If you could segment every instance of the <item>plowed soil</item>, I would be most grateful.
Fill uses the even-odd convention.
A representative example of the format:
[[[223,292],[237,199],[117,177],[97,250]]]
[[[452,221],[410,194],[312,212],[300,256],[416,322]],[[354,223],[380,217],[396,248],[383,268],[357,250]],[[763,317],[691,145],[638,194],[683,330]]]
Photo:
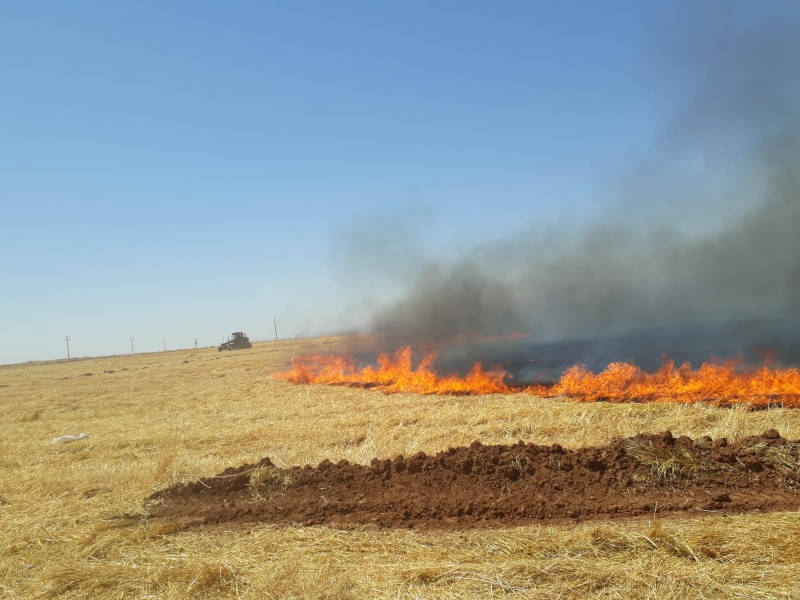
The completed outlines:
[[[560,447],[525,444],[486,446],[474,441],[469,447],[451,448],[430,457],[423,453],[387,460],[374,459],[370,466],[324,461],[318,465],[277,469],[268,457],[257,463],[228,469],[216,476],[162,490],[147,498],[151,517],[192,526],[231,528],[256,523],[393,527],[427,529],[453,529],[650,516],[660,517],[784,510],[797,510],[800,506],[800,443],[783,440],[774,429],[729,445],[725,439],[675,437],[669,432],[618,440],[606,446],[567,450]]]

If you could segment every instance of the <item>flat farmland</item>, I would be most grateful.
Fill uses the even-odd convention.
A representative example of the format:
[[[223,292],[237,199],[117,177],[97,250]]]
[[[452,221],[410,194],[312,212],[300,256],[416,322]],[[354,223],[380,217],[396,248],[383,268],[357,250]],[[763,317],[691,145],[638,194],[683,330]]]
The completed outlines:
[[[699,511],[681,519],[652,518],[437,531],[399,528],[278,525],[264,522],[232,527],[190,528],[150,516],[145,498],[172,485],[194,481],[267,457],[280,469],[343,459],[358,464],[422,452],[429,454],[478,441],[485,445],[514,443],[559,444],[567,449],[607,444],[615,439],[670,430],[676,436],[727,438],[731,443],[773,428],[790,441],[800,438],[800,412],[789,409],[758,410],[664,403],[650,404],[575,403],[565,398],[544,399],[525,394],[470,396],[387,395],[374,390],[294,384],[272,378],[296,355],[338,353],[349,340],[336,337],[255,344],[252,350],[219,353],[213,348],[4,366],[0,370],[0,598],[464,598],[508,596],[522,598],[799,598],[800,514],[793,512],[717,516]],[[50,443],[57,436],[87,432],[87,440],[60,445]]]

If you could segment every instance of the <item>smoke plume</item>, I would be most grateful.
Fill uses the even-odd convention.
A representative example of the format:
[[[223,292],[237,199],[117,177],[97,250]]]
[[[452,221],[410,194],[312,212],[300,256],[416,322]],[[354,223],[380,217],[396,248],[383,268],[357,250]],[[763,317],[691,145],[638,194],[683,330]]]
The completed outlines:
[[[631,169],[606,216],[579,231],[567,225],[545,232],[533,227],[510,239],[473,249],[455,261],[416,257],[416,269],[405,270],[401,298],[376,310],[371,323],[374,331],[435,337],[460,334],[504,334],[529,331],[536,340],[570,339],[663,326],[667,327],[764,319],[795,319],[800,317],[800,38],[796,24],[769,18],[744,24],[720,2],[712,19],[697,14],[687,22],[671,27],[666,51],[652,58],[652,70],[663,94],[674,100],[676,110],[651,153]]]

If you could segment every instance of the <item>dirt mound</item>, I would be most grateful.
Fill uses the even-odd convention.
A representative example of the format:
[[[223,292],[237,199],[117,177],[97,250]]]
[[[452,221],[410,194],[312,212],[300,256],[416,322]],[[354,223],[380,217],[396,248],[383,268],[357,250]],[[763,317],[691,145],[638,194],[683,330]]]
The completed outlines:
[[[230,525],[263,522],[282,524],[335,524],[341,526],[371,524],[382,527],[447,528],[491,527],[546,522],[576,521],[653,515],[664,516],[784,510],[800,508],[800,443],[782,440],[776,431],[770,430],[730,446],[725,439],[674,437],[668,432],[619,440],[606,446],[567,450],[558,445],[540,446],[520,442],[514,445],[483,446],[478,442],[429,456],[423,453],[387,460],[373,459],[371,466],[324,460],[320,465],[277,469],[267,457],[257,464],[228,469],[217,476],[159,491],[147,500],[151,516],[192,526]]]

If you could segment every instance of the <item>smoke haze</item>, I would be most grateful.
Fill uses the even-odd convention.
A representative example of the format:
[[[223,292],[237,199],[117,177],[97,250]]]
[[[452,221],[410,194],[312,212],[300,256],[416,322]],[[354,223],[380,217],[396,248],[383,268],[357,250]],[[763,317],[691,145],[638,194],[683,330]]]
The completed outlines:
[[[509,239],[476,247],[454,261],[425,256],[416,244],[412,253],[414,268],[393,269],[401,282],[399,298],[375,310],[371,320],[372,331],[414,335],[421,341],[459,334],[504,334],[528,331],[534,340],[563,340],[650,328],[800,317],[800,40],[797,25],[766,16],[762,23],[741,24],[722,2],[680,24],[668,25],[665,44],[649,55],[650,76],[665,96],[674,100],[676,110],[651,153],[629,170],[607,215],[580,230],[569,223],[544,231],[533,227]],[[351,250],[351,255],[373,257],[382,253],[379,241],[362,239]],[[391,256],[406,256],[393,247]]]

